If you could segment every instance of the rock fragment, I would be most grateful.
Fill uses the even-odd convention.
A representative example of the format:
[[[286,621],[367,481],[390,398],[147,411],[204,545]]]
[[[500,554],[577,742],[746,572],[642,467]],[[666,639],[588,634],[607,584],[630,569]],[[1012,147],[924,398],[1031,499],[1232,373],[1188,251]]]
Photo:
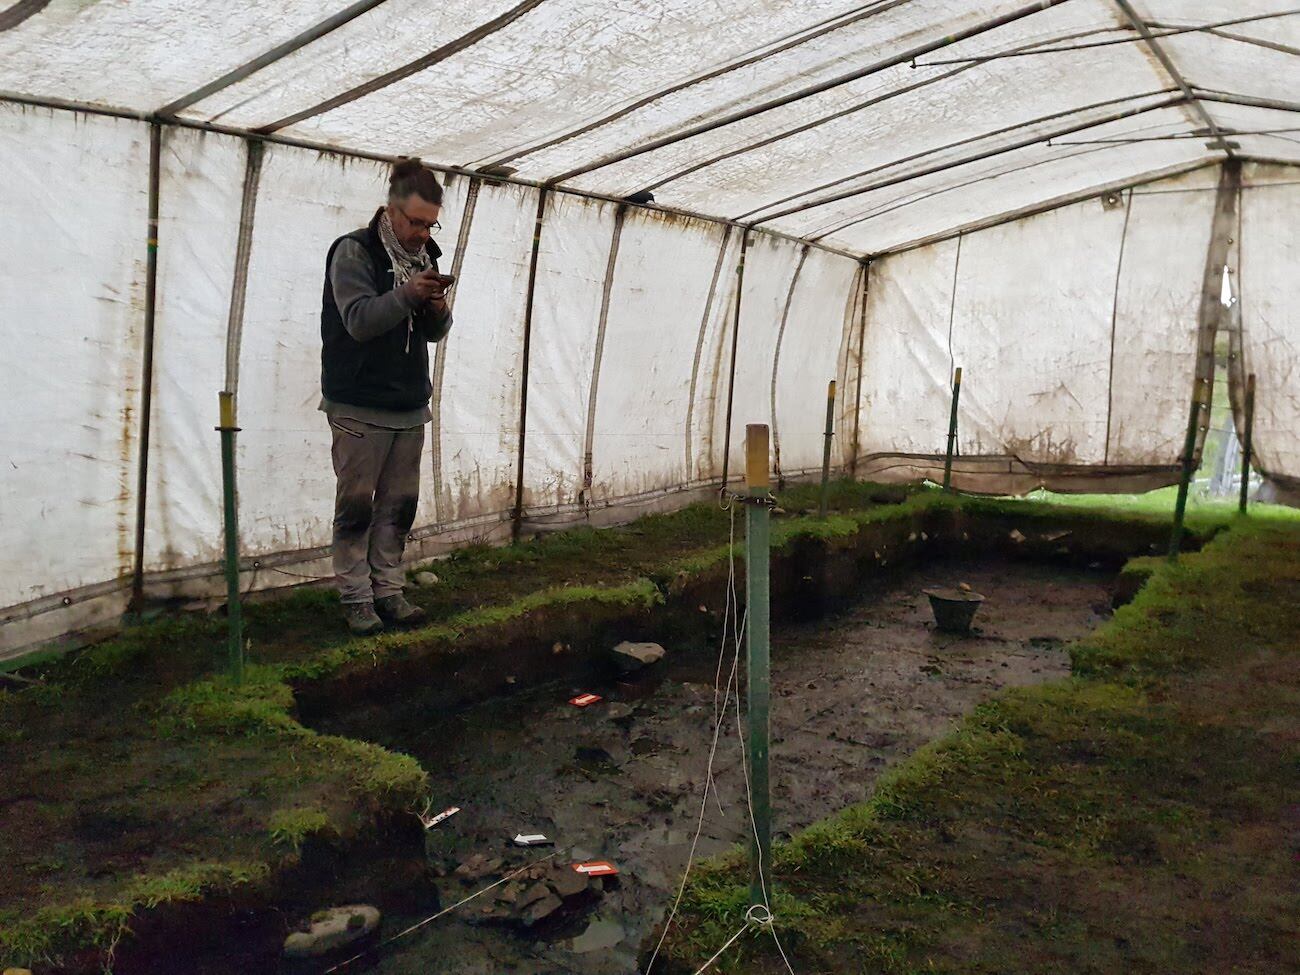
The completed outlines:
[[[651,665],[663,659],[666,652],[660,644],[644,642],[637,643],[624,641],[614,647],[612,653],[617,663],[625,670],[637,670]]]
[[[285,958],[311,958],[324,956],[361,939],[376,931],[382,918],[378,909],[368,905],[348,905],[320,911],[313,916],[306,931],[294,931],[285,940],[283,951]]]

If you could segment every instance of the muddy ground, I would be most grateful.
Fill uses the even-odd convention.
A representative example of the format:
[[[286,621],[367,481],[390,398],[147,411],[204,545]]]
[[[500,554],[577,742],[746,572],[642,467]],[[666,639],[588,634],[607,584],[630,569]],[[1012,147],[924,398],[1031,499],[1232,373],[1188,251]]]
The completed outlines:
[[[443,904],[451,904],[533,859],[556,851],[555,864],[598,858],[616,864],[621,873],[530,925],[514,920],[533,883],[508,883],[347,969],[401,975],[434,973],[634,973],[645,940],[671,903],[695,837],[719,698],[715,695],[716,651],[675,652],[641,675],[599,687],[547,687],[450,716],[367,708],[327,728],[415,754],[431,773],[435,809],[458,805],[462,811],[427,833],[430,859],[445,875],[439,883]],[[835,621],[776,629],[773,642],[772,763],[774,830],[778,839],[865,797],[882,770],[948,730],[955,720],[1001,688],[1058,679],[1069,671],[1062,645],[1087,633],[1109,613],[1108,577],[1101,574],[1012,563],[935,562]],[[714,855],[746,839],[747,824],[734,701],[722,729],[696,857]],[[968,639],[935,633],[922,587],[965,582],[988,597]],[[509,842],[517,833],[544,833],[560,847],[520,851]],[[599,693],[605,700],[581,710],[566,703],[578,690]],[[387,916],[385,937],[422,918]],[[730,648],[720,663],[724,686],[733,657]]]

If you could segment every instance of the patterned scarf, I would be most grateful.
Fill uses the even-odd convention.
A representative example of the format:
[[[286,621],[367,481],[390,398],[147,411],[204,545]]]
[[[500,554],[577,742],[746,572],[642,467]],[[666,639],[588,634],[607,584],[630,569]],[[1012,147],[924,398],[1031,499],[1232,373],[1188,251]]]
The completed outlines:
[[[392,226],[387,207],[381,213],[378,226],[380,239],[391,262],[395,281],[395,287],[400,288],[413,276],[421,272],[432,268],[432,262],[424,246],[420,246],[417,252],[408,251],[397,238]],[[408,315],[407,319],[408,331],[406,352],[410,353],[411,337],[413,330],[413,315]]]

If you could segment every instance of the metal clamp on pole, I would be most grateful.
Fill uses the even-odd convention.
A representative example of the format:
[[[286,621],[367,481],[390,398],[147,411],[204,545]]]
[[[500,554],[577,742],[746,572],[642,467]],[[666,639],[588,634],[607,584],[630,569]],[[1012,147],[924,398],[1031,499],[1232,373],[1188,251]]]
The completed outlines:
[[[228,660],[230,677],[236,684],[243,681],[242,609],[239,582],[239,556],[235,459],[235,434],[240,431],[236,424],[235,395],[227,390],[219,393],[219,425],[215,428],[221,434],[221,453],[223,488],[223,521],[225,548],[225,567],[227,586]]]
[[[827,514],[829,476],[832,447],[834,432],[834,414],[837,386],[836,380],[831,380],[828,385],[821,484],[819,507],[819,517],[825,518]]]
[[[770,603],[769,578],[771,496],[769,466],[769,428],[763,424],[750,424],[746,431],[746,606],[748,742],[751,800],[754,823],[754,836],[751,842],[751,904],[767,906],[770,896],[765,879],[770,863],[771,810],[769,776],[770,721]]]

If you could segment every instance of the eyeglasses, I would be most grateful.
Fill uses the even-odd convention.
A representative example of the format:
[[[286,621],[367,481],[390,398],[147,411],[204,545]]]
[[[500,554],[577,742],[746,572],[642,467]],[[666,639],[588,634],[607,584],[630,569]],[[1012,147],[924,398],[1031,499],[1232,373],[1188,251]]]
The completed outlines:
[[[412,217],[399,205],[394,203],[393,205],[403,217],[415,230],[427,232],[431,236],[436,236],[438,232],[442,229],[439,221],[435,220],[431,223],[416,219]]]

